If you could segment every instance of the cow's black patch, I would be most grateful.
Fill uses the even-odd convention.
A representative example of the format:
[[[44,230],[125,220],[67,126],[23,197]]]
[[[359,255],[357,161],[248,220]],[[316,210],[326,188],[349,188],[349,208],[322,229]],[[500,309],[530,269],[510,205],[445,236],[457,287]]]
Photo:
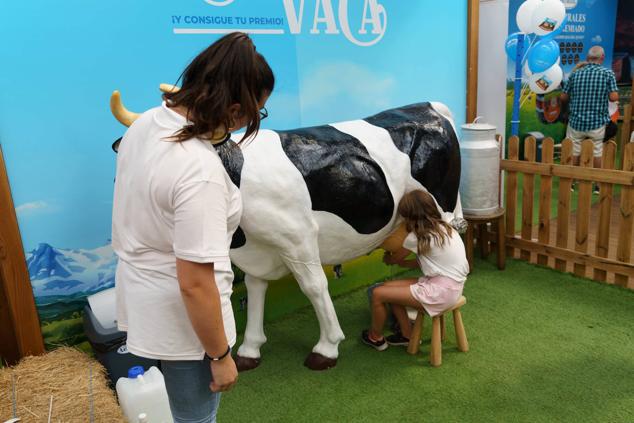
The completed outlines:
[[[244,159],[242,151],[234,141],[227,139],[224,142],[214,145],[215,149],[220,157],[223,164],[231,180],[238,188],[240,187],[242,167],[244,163]]]
[[[245,245],[246,243],[246,238],[244,233],[239,225],[233,235],[231,244],[230,248],[232,249],[236,249],[241,247]]]
[[[457,137],[449,121],[432,108],[431,103],[419,103],[386,111],[365,119],[369,123],[387,130],[398,149],[409,156],[411,161],[411,173],[413,177],[432,193],[441,207],[446,211],[453,211],[456,205],[460,179],[460,152]]]
[[[371,157],[364,145],[357,139],[330,126],[321,126],[288,131],[278,131],[283,149],[290,160],[302,174],[310,194],[313,210],[330,212],[338,216],[355,229],[358,233],[365,234],[375,233],[387,225],[392,217],[394,209],[394,202],[382,169]]]
[[[242,151],[235,142],[227,138],[225,141],[214,146],[232,182],[239,188],[241,180],[241,175],[244,159]],[[246,238],[242,229],[238,227],[233,236],[230,249],[240,248],[246,244]]]

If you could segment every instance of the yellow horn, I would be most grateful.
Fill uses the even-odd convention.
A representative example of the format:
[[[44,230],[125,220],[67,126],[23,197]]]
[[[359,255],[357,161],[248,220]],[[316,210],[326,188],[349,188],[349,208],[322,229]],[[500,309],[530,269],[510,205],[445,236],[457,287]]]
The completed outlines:
[[[161,92],[165,93],[176,92],[180,90],[180,87],[174,85],[163,83],[159,86]]]
[[[122,124],[128,128],[140,115],[136,113],[131,112],[125,108],[121,100],[121,96],[119,91],[115,90],[111,95],[110,104],[111,111],[115,118]]]

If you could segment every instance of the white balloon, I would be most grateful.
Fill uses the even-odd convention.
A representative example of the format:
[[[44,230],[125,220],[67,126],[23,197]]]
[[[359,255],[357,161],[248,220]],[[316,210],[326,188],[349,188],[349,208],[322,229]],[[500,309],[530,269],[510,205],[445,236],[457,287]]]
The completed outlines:
[[[555,90],[559,87],[563,79],[563,69],[557,64],[556,64],[544,72],[532,74],[529,78],[529,86],[532,91],[538,94],[545,94]]]
[[[516,16],[516,20],[518,27],[520,31],[527,34],[531,34],[533,32],[532,19],[534,12],[539,4],[541,3],[541,0],[526,0],[520,7],[517,12]]]
[[[537,4],[532,15],[531,31],[541,36],[550,34],[560,27],[566,15],[566,9],[564,3],[560,0],[543,0]]]
[[[523,75],[528,78],[530,78],[533,74],[533,73],[530,69],[529,64],[528,66],[528,61],[525,61],[524,65],[523,66]],[[559,65],[560,63],[560,58],[557,58],[557,61],[555,65]]]

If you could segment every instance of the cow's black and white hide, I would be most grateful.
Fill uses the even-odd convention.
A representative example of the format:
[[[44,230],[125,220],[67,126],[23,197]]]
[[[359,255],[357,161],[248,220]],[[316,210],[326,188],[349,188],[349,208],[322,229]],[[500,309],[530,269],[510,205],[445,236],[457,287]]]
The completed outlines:
[[[460,155],[458,141],[449,109],[440,103],[421,103],[385,111],[366,119],[287,131],[261,130],[254,139],[241,148],[230,140],[215,146],[233,182],[239,187],[243,197],[244,211],[240,227],[234,236],[231,251],[231,260],[245,272],[248,295],[248,323],[243,343],[238,350],[238,365],[245,370],[259,364],[261,346],[266,340],[263,329],[264,298],[268,280],[275,280],[291,272],[314,306],[320,325],[320,338],[306,362],[310,368],[321,369],[335,365],[338,354],[338,345],[344,338],[330,297],[322,264],[338,264],[366,254],[377,248],[396,229],[398,222],[396,207],[403,194],[415,189],[426,189],[433,195],[446,218],[461,217],[458,193],[460,177]]]

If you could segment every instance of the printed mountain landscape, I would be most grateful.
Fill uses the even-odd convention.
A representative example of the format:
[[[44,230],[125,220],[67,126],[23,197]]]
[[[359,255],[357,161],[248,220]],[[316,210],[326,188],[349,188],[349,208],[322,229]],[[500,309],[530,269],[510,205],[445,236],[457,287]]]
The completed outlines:
[[[66,296],[75,294],[87,296],[106,288],[114,286],[114,277],[116,266],[116,258],[110,245],[103,246],[93,250],[67,250],[55,248],[43,242],[34,250],[27,255],[27,264],[35,297],[42,301],[46,297],[62,295]]]
[[[37,248],[26,255],[29,273],[45,341],[48,347],[53,347],[61,344],[74,345],[84,341],[81,316],[81,312],[87,301],[88,296],[105,289],[113,287],[117,260],[110,244],[92,250],[74,249],[60,249],[42,242]]]

